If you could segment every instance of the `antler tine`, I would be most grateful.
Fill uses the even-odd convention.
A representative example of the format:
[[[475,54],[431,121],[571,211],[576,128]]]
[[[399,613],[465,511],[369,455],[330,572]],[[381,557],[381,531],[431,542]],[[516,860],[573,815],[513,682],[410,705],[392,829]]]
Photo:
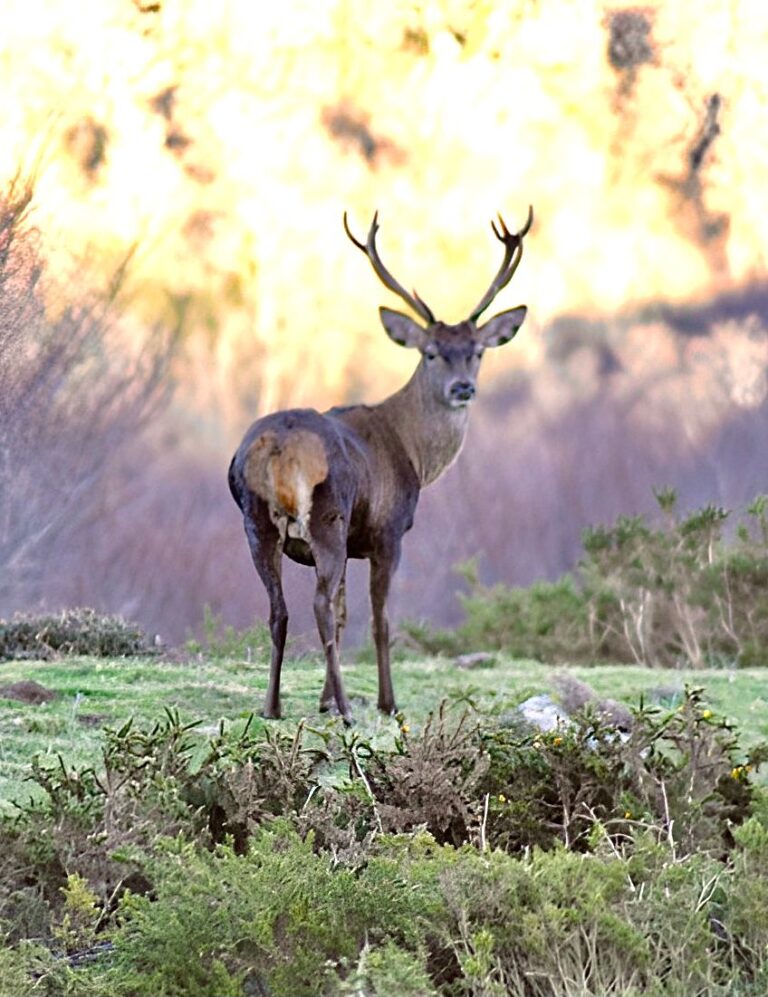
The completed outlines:
[[[523,246],[523,239],[530,229],[533,222],[533,209],[530,205],[527,219],[522,229],[515,233],[510,233],[501,215],[498,215],[499,229],[494,220],[490,221],[495,237],[504,244],[505,250],[502,263],[488,290],[471,314],[470,320],[475,321],[490,304],[499,292],[508,284],[515,272],[522,258]]]
[[[375,212],[368,234],[366,244],[359,241],[352,233],[349,227],[346,210],[343,215],[343,223],[347,235],[355,246],[367,255],[377,275],[385,286],[399,296],[419,315],[430,325],[435,322],[435,318],[431,310],[415,291],[411,294],[390,274],[381,261],[375,243],[378,226],[378,211]]]

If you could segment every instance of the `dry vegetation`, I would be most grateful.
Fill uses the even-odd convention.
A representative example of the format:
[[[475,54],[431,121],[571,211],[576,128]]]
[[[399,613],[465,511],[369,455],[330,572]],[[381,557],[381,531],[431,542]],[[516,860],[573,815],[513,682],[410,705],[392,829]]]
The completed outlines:
[[[0,197],[0,501],[0,602],[4,609],[29,608],[45,600],[72,604],[83,565],[79,562],[84,551],[108,561],[120,557],[113,537],[105,536],[104,509],[116,494],[112,482],[138,475],[143,478],[148,451],[141,434],[167,397],[168,338],[157,332],[144,349],[126,348],[115,320],[121,277],[119,273],[106,295],[69,294],[49,279],[30,219],[32,187],[16,179]]]

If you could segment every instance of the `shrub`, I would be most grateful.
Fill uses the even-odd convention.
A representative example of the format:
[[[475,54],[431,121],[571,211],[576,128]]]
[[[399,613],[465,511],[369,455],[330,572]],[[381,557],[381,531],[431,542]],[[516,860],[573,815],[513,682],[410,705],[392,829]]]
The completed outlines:
[[[201,640],[193,639],[188,640],[186,646],[188,651],[195,654],[203,654],[210,658],[219,659],[241,659],[249,662],[253,660],[269,656],[271,649],[271,638],[269,628],[266,624],[257,624],[250,628],[240,630],[222,621],[221,617],[214,613],[210,606],[206,605],[204,609],[203,628],[203,636]]]
[[[107,728],[100,766],[70,766],[62,759],[33,758],[30,777],[44,795],[17,806],[17,814],[0,816],[0,827],[6,846],[0,860],[0,912],[25,909],[38,926],[41,937],[50,940],[63,923],[79,882],[98,896],[100,909],[108,907],[126,888],[142,891],[152,886],[145,866],[158,838],[180,834],[207,846],[231,837],[238,849],[245,849],[248,837],[266,820],[280,814],[294,815],[305,801],[327,756],[321,739],[310,740],[302,728],[292,734],[280,729],[252,733],[250,722],[239,734],[207,738],[195,733],[196,723],[183,723],[177,713],[167,710],[163,719],[147,730],[129,721],[120,728]],[[41,905],[25,893],[30,875],[42,894]]]
[[[17,997],[27,992],[30,981],[28,976],[26,962],[18,952],[0,945],[0,997]]]
[[[548,660],[571,660],[575,657],[588,655],[592,647],[589,636],[587,603],[572,577],[567,575],[555,582],[539,581],[527,588],[498,584],[490,587],[480,584],[476,562],[470,561],[456,569],[468,584],[469,592],[461,594],[460,599],[465,615],[465,621],[453,631],[434,631],[427,624],[405,621],[403,628],[411,642],[428,653],[458,654],[477,649],[502,650],[514,657]]]
[[[101,765],[81,768],[37,759],[31,774],[45,795],[2,820],[3,853],[0,857],[0,922],[14,923],[9,967],[44,975],[50,995],[90,996],[303,994],[439,994],[517,992],[538,997],[614,992],[640,995],[724,994],[725,977],[763,980],[767,929],[754,912],[768,901],[768,804],[753,784],[753,773],[766,754],[763,746],[743,755],[735,731],[703,703],[700,690],[689,689],[678,709],[638,709],[629,739],[587,712],[551,733],[530,733],[442,709],[414,732],[403,719],[395,737],[368,740],[332,721],[322,729],[262,727],[250,720],[243,729],[205,737],[171,711],[151,729],[132,724],[106,731]],[[22,945],[31,936],[49,947],[35,954]],[[662,969],[664,986],[652,987]]]
[[[683,517],[676,515],[676,493],[668,488],[655,493],[666,522],[653,529],[640,517],[621,517],[613,527],[588,530],[583,537],[586,556],[580,568],[594,626],[596,648],[605,655],[661,667],[718,665],[723,662],[742,664],[768,663],[768,497],[760,496],[746,510],[751,521],[740,524],[733,542],[725,546],[722,534],[728,512],[710,505]]]
[[[732,542],[724,543],[723,532],[728,512],[710,505],[681,518],[676,512],[676,492],[668,488],[655,493],[665,520],[654,527],[643,517],[620,517],[613,526],[590,528],[583,533],[584,556],[576,573],[552,582],[538,582],[527,588],[481,585],[473,562],[460,568],[470,588],[461,598],[466,620],[453,632],[436,631],[422,623],[406,623],[405,629],[412,642],[429,653],[455,654],[480,649],[502,650],[515,657],[532,657],[548,661],[602,660],[630,662],[657,667],[703,667],[730,664],[740,666],[768,664],[768,496],[758,496],[747,509],[747,520],[738,525]]]
[[[10,620],[0,620],[0,659],[14,659],[25,658],[46,659],[59,654],[105,657],[117,657],[153,653],[142,630],[118,617],[98,613],[91,609],[72,609],[53,615],[34,616],[18,614]]]
[[[523,737],[503,729],[485,731],[482,735],[491,762],[483,786],[489,794],[488,841],[514,852],[533,845],[548,848],[559,842],[580,851],[594,848],[596,831],[620,844],[639,827],[652,827],[675,844],[681,855],[704,849],[717,855],[729,842],[732,828],[749,817],[753,793],[752,773],[766,759],[766,744],[755,745],[746,756],[731,725],[704,704],[701,689],[686,687],[684,701],[674,710],[642,706],[635,714],[631,733],[626,737],[587,710],[576,718],[574,724]]]
[[[188,845],[168,843],[164,859],[157,865],[155,899],[127,896],[121,906],[122,926],[116,931],[114,966],[102,976],[105,991],[137,997],[209,997],[257,992],[296,997],[353,991],[339,989],[339,981],[353,973],[384,981],[401,975],[408,967],[424,978],[425,955],[420,945],[439,901],[417,882],[408,882],[390,856],[373,857],[359,875],[335,864],[331,856],[315,852],[311,836],[303,840],[283,821],[257,832],[243,856],[224,845],[209,854]]]
[[[647,997],[731,997],[735,993],[758,997],[766,980],[768,929],[764,916],[766,829],[754,819],[743,826],[731,864],[707,855],[681,857],[651,833],[639,832],[625,848],[581,854],[561,848],[514,857],[499,851],[441,846],[426,832],[376,838],[364,866],[351,871],[328,853],[318,853],[311,836],[303,840],[283,821],[257,832],[244,855],[222,845],[211,854],[179,841],[165,842],[155,863],[156,899],[127,896],[121,904],[121,919],[109,963],[86,966],[70,979],[71,994],[178,997],[339,995],[502,995],[511,993],[532,997],[603,997],[607,993]]]
[[[479,787],[488,763],[474,729],[465,713],[458,722],[448,715],[444,703],[435,715],[431,715],[417,735],[411,736],[405,724],[401,730],[401,737],[395,740],[395,752],[367,751],[369,757],[363,763],[368,786],[376,803],[376,815],[384,831],[397,832],[423,826],[439,841],[458,845],[470,839],[479,821]]]

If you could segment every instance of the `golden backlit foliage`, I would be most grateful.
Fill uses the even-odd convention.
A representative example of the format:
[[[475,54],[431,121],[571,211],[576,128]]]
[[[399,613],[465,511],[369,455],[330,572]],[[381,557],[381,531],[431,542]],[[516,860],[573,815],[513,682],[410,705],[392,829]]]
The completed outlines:
[[[540,357],[542,326],[561,312],[606,313],[652,299],[690,300],[764,276],[768,238],[768,169],[764,149],[768,86],[764,65],[768,29],[768,7],[760,0],[630,3],[569,0],[375,2],[371,0],[286,0],[279,4],[199,0],[5,0],[0,18],[0,79],[4,96],[0,133],[0,180],[23,168],[37,171],[37,222],[58,254],[57,266],[76,276],[85,255],[107,276],[135,245],[133,319],[143,325],[183,316],[188,334],[184,377],[201,412],[216,407],[230,423],[280,404],[304,404],[383,395],[413,364],[380,334],[375,307],[389,297],[342,233],[341,212],[346,208],[361,235],[375,207],[381,211],[381,253],[400,280],[417,287],[441,318],[458,321],[479,297],[498,264],[499,249],[486,223],[500,209],[510,224],[521,224],[530,201],[537,213],[525,260],[500,307],[527,301],[532,313],[518,346],[488,359],[491,372]]]

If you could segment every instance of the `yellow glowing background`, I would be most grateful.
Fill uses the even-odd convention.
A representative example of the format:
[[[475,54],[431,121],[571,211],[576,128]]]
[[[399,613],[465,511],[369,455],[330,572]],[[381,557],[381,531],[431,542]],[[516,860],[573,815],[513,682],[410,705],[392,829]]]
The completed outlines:
[[[389,297],[341,231],[344,207],[362,235],[375,207],[381,212],[380,252],[392,270],[448,321],[461,319],[486,287],[500,259],[487,222],[500,209],[510,224],[521,224],[530,201],[537,212],[525,259],[500,307],[527,302],[531,316],[516,351],[497,351],[486,372],[537,360],[543,326],[559,312],[607,313],[641,301],[694,299],[757,279],[765,273],[768,238],[768,159],[766,153],[768,6],[760,0],[628,3],[573,0],[375,2],[371,0],[285,0],[281,4],[200,0],[4,0],[0,17],[1,179],[23,168],[37,171],[37,223],[73,275],[85,255],[105,277],[135,244],[132,315],[142,325],[183,313],[187,329],[186,372],[197,405],[223,413],[225,427],[278,404],[321,403],[346,397],[381,397],[412,367],[412,357],[393,348],[378,329],[375,307]]]

